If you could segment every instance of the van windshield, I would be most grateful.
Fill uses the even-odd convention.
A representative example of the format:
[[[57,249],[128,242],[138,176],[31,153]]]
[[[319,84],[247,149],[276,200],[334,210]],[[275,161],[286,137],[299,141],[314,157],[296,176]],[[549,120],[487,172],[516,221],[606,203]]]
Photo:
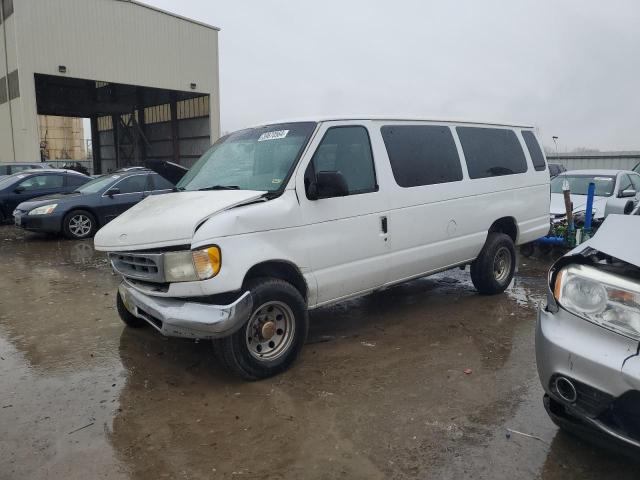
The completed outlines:
[[[568,182],[571,195],[587,195],[589,183],[594,182],[596,187],[595,192],[595,196],[607,197],[613,194],[615,183],[615,176],[568,175],[561,175],[551,179],[551,193],[563,193],[563,184],[565,180]]]
[[[177,185],[177,189],[190,191],[199,190],[234,189],[275,192],[283,188],[316,126],[315,122],[301,122],[297,123],[277,124],[248,129],[233,133],[218,140],[195,164],[186,174]]]

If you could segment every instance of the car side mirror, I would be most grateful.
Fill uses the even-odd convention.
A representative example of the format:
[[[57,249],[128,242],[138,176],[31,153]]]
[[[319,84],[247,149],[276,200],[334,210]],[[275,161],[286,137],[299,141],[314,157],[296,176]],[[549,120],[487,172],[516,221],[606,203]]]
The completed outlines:
[[[15,194],[16,193],[19,194],[25,191],[25,187],[23,186],[19,186],[14,189]]]
[[[334,197],[347,196],[349,193],[347,182],[341,172],[337,171],[319,171],[316,176],[316,180],[310,184],[307,190],[307,195],[310,200],[315,200]]]
[[[635,197],[637,193],[638,192],[634,189],[625,189],[627,190],[623,190],[620,194],[620,198],[624,198]]]
[[[105,193],[107,196],[111,197],[115,195],[120,194],[120,189],[116,187],[117,188],[112,188],[108,189]]]

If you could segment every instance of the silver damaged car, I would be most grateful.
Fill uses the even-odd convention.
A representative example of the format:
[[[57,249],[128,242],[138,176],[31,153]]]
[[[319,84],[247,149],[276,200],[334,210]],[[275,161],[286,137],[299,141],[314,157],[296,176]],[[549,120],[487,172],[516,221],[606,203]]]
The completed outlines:
[[[614,440],[627,446],[640,447],[640,216],[609,215],[594,237],[568,253],[553,265],[549,273],[547,303],[539,309],[536,333],[536,353],[538,372],[545,391],[545,407],[552,420],[563,429],[596,440]]]

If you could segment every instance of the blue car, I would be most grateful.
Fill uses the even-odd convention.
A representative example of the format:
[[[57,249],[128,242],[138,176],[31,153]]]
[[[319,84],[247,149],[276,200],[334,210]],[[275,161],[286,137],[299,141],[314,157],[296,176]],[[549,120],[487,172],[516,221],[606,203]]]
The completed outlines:
[[[56,169],[31,169],[18,172],[0,179],[0,224],[10,220],[13,211],[18,204],[36,197],[53,194],[62,194],[74,191],[91,180],[91,178],[78,172]]]
[[[61,233],[69,239],[82,239],[92,237],[98,229],[149,195],[153,195],[171,192],[175,185],[158,174],[148,169],[140,167],[134,167],[117,171],[94,179],[71,192],[46,196],[19,204],[13,213],[15,225],[29,231],[48,233]]]

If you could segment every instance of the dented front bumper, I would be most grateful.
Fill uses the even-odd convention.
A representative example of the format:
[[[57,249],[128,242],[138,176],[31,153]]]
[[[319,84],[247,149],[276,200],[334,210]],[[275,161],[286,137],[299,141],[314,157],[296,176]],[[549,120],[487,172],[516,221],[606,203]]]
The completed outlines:
[[[538,371],[545,392],[562,407],[568,416],[634,447],[640,447],[640,437],[633,423],[640,420],[640,404],[629,414],[634,417],[621,422],[615,421],[620,415],[615,411],[621,400],[625,401],[631,395],[636,395],[640,390],[640,359],[638,355],[638,342],[587,321],[561,308],[555,314],[540,306],[538,313],[536,332],[536,355]],[[575,402],[568,402],[560,396],[554,381],[559,377],[567,378],[575,385],[577,394]]]
[[[231,335],[241,327],[248,319],[253,308],[253,302],[250,292],[246,292],[231,304],[225,305],[217,305],[173,298],[151,296],[141,292],[124,280],[119,287],[119,292],[126,309],[134,316],[144,320],[165,336],[186,338],[209,339],[221,338]]]

